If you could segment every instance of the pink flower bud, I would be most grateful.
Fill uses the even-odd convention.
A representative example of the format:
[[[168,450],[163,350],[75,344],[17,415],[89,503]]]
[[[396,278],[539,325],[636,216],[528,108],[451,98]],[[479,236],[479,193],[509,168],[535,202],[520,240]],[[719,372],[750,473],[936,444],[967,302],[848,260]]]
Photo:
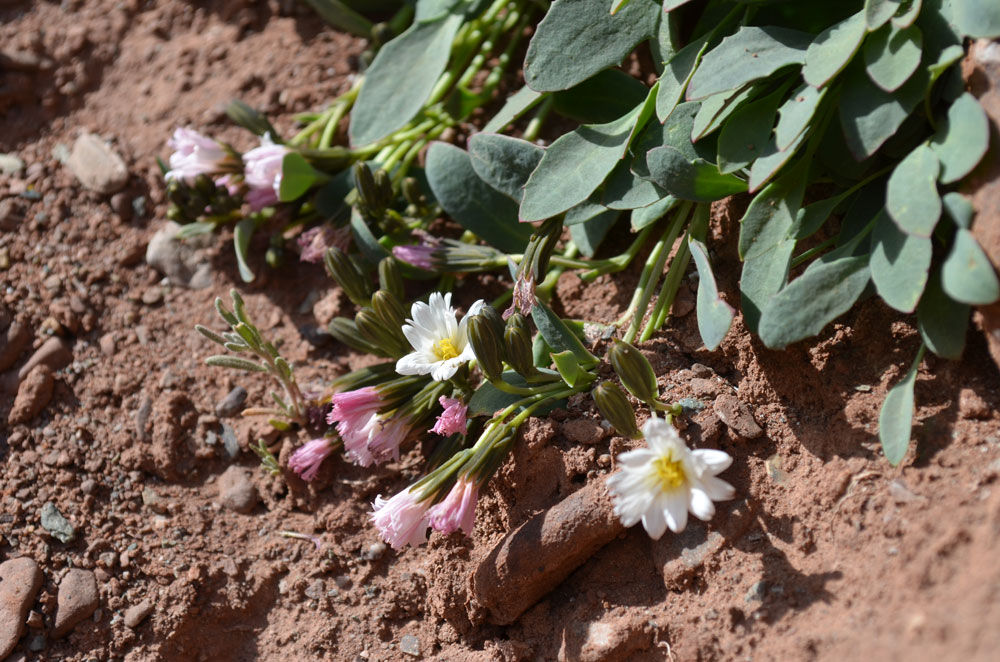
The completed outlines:
[[[392,251],[394,256],[398,259],[412,265],[424,269],[431,270],[435,269],[432,257],[435,247],[429,245],[419,244],[417,245],[402,245],[393,247]]]

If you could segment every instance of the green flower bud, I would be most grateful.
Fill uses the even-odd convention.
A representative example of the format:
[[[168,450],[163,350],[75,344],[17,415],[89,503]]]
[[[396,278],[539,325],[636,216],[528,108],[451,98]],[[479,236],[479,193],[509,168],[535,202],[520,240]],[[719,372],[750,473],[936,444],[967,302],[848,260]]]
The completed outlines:
[[[472,346],[482,372],[491,381],[496,381],[502,379],[503,367],[503,342],[495,324],[485,315],[481,313],[468,318],[468,328],[469,340]],[[492,310],[492,306],[486,305],[483,310]]]
[[[524,317],[518,313],[514,313],[508,320],[504,335],[506,353],[509,364],[521,375],[527,377],[534,375],[537,371],[534,364],[531,334],[528,328]]]
[[[379,262],[378,269],[378,273],[380,288],[387,291],[401,301],[405,295],[404,281],[400,269],[400,265],[397,259],[390,257],[386,257]]]
[[[592,391],[592,396],[602,416],[610,422],[619,433],[630,438],[637,438],[641,437],[636,421],[634,411],[626,396],[619,387],[609,381],[604,381]]]
[[[478,315],[489,321],[494,331],[497,338],[502,338],[505,327],[505,323],[499,312],[490,305],[484,305]]]
[[[615,371],[628,391],[638,399],[648,404],[656,400],[659,394],[656,377],[651,365],[638,349],[631,345],[616,339],[608,353],[608,357]]]
[[[179,223],[186,219],[181,209],[176,204],[172,204],[168,209],[166,215],[167,219]]]
[[[335,339],[352,348],[363,353],[372,354],[380,356],[384,355],[379,348],[365,340],[361,335],[354,321],[343,317],[336,317],[328,326],[328,330]]]
[[[391,328],[401,329],[406,320],[406,312],[401,303],[394,295],[385,290],[378,290],[372,297],[372,308],[385,325]]]
[[[330,276],[338,283],[353,303],[359,306],[366,306],[370,301],[371,290],[367,279],[361,272],[347,254],[335,247],[330,247],[324,256],[324,263]]]
[[[405,199],[408,203],[419,207],[424,204],[425,200],[416,178],[412,177],[405,177],[402,183],[402,193]]]
[[[364,308],[357,313],[354,320],[358,331],[364,339],[379,349],[381,355],[397,358],[406,352],[402,346],[397,334],[385,324],[371,308]]]
[[[369,212],[374,213],[379,208],[377,194],[377,189],[373,173],[367,164],[359,161],[355,163],[353,170],[355,185],[359,195],[359,201]]]
[[[377,213],[379,215],[390,206],[395,196],[392,185],[391,179],[388,172],[383,169],[379,169],[374,175],[375,192],[377,205]]]

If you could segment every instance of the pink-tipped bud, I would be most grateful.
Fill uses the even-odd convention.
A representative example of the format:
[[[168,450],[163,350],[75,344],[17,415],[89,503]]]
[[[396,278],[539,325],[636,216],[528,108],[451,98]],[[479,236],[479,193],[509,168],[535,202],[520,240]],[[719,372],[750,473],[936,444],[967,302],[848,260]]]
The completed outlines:
[[[170,170],[166,175],[167,179],[179,179],[191,185],[200,174],[210,175],[218,173],[224,170],[228,159],[228,155],[224,148],[217,142],[191,129],[183,128],[177,128],[166,144],[175,151],[169,158]]]
[[[395,246],[392,250],[394,257],[402,261],[417,267],[428,270],[434,270],[433,254],[435,247],[429,245],[420,244],[416,245],[405,245]]]

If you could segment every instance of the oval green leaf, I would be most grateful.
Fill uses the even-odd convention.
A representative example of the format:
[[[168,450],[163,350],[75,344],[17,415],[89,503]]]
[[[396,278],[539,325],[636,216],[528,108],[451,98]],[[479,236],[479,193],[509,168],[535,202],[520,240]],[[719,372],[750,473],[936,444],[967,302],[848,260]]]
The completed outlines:
[[[923,45],[922,31],[915,25],[901,29],[891,25],[885,25],[869,37],[865,42],[863,50],[866,70],[869,77],[878,87],[887,92],[893,92],[901,87],[917,69],[920,64]]]
[[[918,367],[923,354],[923,345],[914,362],[904,378],[889,391],[883,404],[879,418],[879,436],[885,456],[892,466],[896,466],[904,459],[910,443],[913,417],[915,413],[914,398],[914,388]]]
[[[468,141],[468,151],[473,169],[480,178],[494,189],[519,203],[522,198],[525,184],[544,154],[544,149],[527,141],[494,133],[484,133],[474,134]]]
[[[989,145],[989,122],[985,112],[975,97],[966,92],[953,102],[948,111],[946,120],[942,123],[931,143],[931,147],[941,164],[940,180],[944,185],[956,182],[973,170],[987,152]]]
[[[937,157],[932,149],[925,145],[920,145],[902,160],[895,168],[888,181],[885,206],[890,216],[904,233],[925,237],[930,237],[939,219],[942,209],[942,204],[937,188],[937,179],[940,166]]]
[[[804,78],[807,83],[818,88],[823,87],[846,67],[860,46],[867,30],[865,19],[865,12],[859,12],[826,29],[817,36],[808,47],[802,72]]]
[[[707,349],[712,352],[719,346],[729,330],[735,315],[735,309],[720,297],[705,244],[693,238],[689,238],[689,245],[699,276],[696,313],[699,332]]]
[[[747,183],[732,174],[720,174],[718,167],[702,159],[687,160],[681,152],[670,146],[664,146],[652,150],[645,156],[652,180],[673,196],[680,199],[698,202],[710,202],[738,193],[747,192]]]
[[[954,360],[960,359],[964,349],[966,337],[969,326],[970,305],[955,301],[942,290],[940,271],[936,271],[929,281],[917,310],[918,329],[924,342],[933,353],[943,358]]]
[[[930,238],[907,234],[900,231],[893,221],[883,213],[876,222],[872,235],[871,269],[872,279],[881,298],[891,307],[901,312],[909,313],[915,310],[927,283],[932,255],[932,244]]]
[[[995,302],[1000,296],[1000,285],[993,265],[970,231],[960,227],[956,232],[951,250],[942,267],[942,285],[944,292],[957,301],[974,305],[986,305]]]

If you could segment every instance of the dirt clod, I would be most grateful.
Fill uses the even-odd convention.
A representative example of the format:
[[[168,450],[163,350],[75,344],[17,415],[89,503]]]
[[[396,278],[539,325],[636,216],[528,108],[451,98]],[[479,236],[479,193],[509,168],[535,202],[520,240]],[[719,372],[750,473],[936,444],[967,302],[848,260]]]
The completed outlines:
[[[763,435],[763,430],[755,420],[748,406],[732,394],[722,394],[717,397],[714,404],[714,411],[722,422],[728,427],[741,439],[755,439]]]
[[[6,658],[11,652],[24,631],[26,616],[43,582],[43,574],[35,561],[27,557],[21,557],[6,561],[0,565],[0,660]]]
[[[8,422],[12,425],[30,422],[50,403],[54,389],[54,378],[51,370],[46,365],[39,365],[30,371],[18,388],[16,398],[8,416]]]
[[[85,188],[103,194],[112,194],[122,189],[128,181],[128,170],[122,158],[99,137],[89,133],[83,133],[76,139],[66,165]]]
[[[219,495],[219,500],[222,505],[236,512],[243,513],[250,513],[259,501],[259,496],[256,488],[250,478],[249,472],[245,469],[234,465],[229,467],[218,479]]]

